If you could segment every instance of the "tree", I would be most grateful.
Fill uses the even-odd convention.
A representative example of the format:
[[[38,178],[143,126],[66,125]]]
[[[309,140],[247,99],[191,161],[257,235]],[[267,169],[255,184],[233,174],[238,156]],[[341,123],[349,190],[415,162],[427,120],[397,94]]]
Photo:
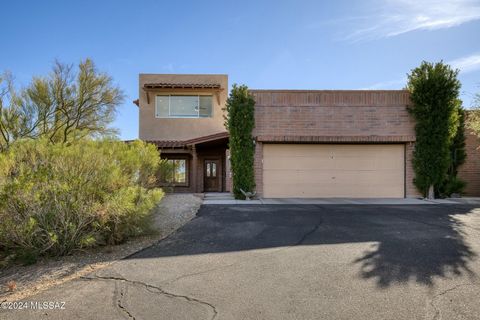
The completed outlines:
[[[458,168],[465,163],[467,157],[465,137],[465,111],[461,106],[461,101],[458,102],[459,123],[457,131],[450,146],[450,165],[447,172],[447,175],[442,183],[438,187],[435,194],[441,197],[448,197],[455,193],[460,194],[466,186],[466,182],[458,178]]]
[[[474,107],[468,112],[467,123],[467,127],[471,130],[472,130],[474,134],[480,137],[480,93],[475,94],[474,103]]]
[[[230,157],[232,172],[233,188],[233,192],[236,199],[246,199],[242,191],[251,192],[255,189],[254,170],[254,157],[255,145],[252,134],[254,126],[254,109],[255,101],[252,95],[248,92],[248,87],[244,85],[238,86],[234,84],[227,100],[225,109],[226,113],[225,120],[225,125],[230,135],[229,139]]]
[[[0,132],[2,136],[0,143],[0,149],[5,149],[13,141],[20,138],[36,138],[44,135],[53,143],[63,143],[85,136],[95,137],[115,134],[116,130],[109,127],[115,116],[117,107],[124,101],[124,94],[118,87],[113,84],[113,80],[108,74],[99,72],[92,61],[87,59],[79,63],[77,72],[73,72],[73,65],[55,62],[51,73],[45,77],[34,77],[29,85],[18,93],[14,89],[11,78],[7,80],[3,96],[0,100]]]
[[[408,77],[407,87],[410,92],[410,97],[413,105],[409,110],[415,119],[416,144],[413,156],[413,165],[415,173],[414,183],[422,194],[430,198],[434,198],[434,191],[444,180],[447,175],[451,162],[450,149],[459,125],[459,92],[461,85],[457,78],[458,72],[442,62],[436,63],[429,63],[424,61],[420,66],[412,70]]]
[[[20,137],[28,134],[28,126],[25,122],[25,118],[23,114],[21,99],[14,87],[12,75],[6,71],[0,78],[0,151],[4,150],[10,143]]]

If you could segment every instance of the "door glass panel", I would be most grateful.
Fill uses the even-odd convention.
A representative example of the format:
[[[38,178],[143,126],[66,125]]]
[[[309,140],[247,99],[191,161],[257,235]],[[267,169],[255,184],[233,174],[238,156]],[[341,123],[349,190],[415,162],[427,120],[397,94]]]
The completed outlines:
[[[216,177],[216,163],[211,163],[212,167],[212,177]]]
[[[207,177],[210,177],[211,174],[210,171],[211,173],[210,168],[210,163],[207,163],[206,168],[206,173]]]

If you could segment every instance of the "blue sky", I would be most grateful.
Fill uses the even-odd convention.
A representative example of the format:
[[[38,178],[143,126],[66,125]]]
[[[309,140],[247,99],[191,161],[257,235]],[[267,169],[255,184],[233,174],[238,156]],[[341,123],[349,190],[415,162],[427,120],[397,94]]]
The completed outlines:
[[[27,84],[32,75],[40,75],[48,73],[55,58],[68,63],[75,63],[87,57],[93,58],[100,70],[108,72],[128,96],[121,108],[114,126],[121,130],[121,139],[138,138],[138,109],[130,102],[138,97],[138,73],[227,73],[230,83],[246,83],[250,88],[293,89],[399,89],[404,86],[407,73],[423,60],[432,61],[443,60],[461,69],[462,97],[467,108],[471,105],[473,95],[480,90],[480,0],[435,0],[293,1],[229,1],[148,1],[144,0],[130,1],[58,1],[12,1],[2,4],[0,15],[0,71],[11,70],[19,86]]]

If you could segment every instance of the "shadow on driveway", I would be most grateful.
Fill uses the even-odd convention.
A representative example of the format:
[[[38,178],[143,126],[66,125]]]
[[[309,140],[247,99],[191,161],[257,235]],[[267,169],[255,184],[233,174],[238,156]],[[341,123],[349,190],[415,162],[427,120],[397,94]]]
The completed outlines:
[[[370,250],[358,253],[359,257],[351,262],[359,267],[359,277],[366,279],[374,279],[381,289],[396,283],[404,283],[412,281],[424,285],[433,286],[435,278],[448,278],[467,274],[472,277],[476,275],[467,265],[477,256],[466,240],[465,227],[458,217],[472,216],[474,207],[463,205],[394,205],[390,206],[372,205],[251,205],[235,206],[203,205],[200,210],[197,217],[174,234],[150,248],[134,255],[129,259],[135,259],[216,253],[291,246],[318,246],[330,244],[349,244],[365,242],[373,242]],[[480,230],[467,227],[473,232],[476,241],[480,240]]]

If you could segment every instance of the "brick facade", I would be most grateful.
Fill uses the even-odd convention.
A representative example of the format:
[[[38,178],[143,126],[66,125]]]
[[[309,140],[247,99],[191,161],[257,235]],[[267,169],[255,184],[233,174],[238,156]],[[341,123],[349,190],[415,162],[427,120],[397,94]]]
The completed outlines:
[[[413,173],[411,161],[415,138],[413,118],[409,115],[407,108],[410,102],[408,92],[403,90],[367,91],[314,91],[292,90],[251,90],[256,102],[255,111],[255,128],[253,134],[256,140],[255,170],[257,189],[257,193],[261,196],[263,191],[262,162],[263,143],[401,143],[405,145],[405,157],[406,197],[412,197],[420,195],[413,185]]]
[[[466,132],[466,149],[467,155],[466,162],[459,168],[459,172],[458,174],[459,178],[467,182],[467,185],[465,191],[465,196],[480,196],[480,159],[479,155],[480,151],[480,139],[475,135],[471,132]]]

